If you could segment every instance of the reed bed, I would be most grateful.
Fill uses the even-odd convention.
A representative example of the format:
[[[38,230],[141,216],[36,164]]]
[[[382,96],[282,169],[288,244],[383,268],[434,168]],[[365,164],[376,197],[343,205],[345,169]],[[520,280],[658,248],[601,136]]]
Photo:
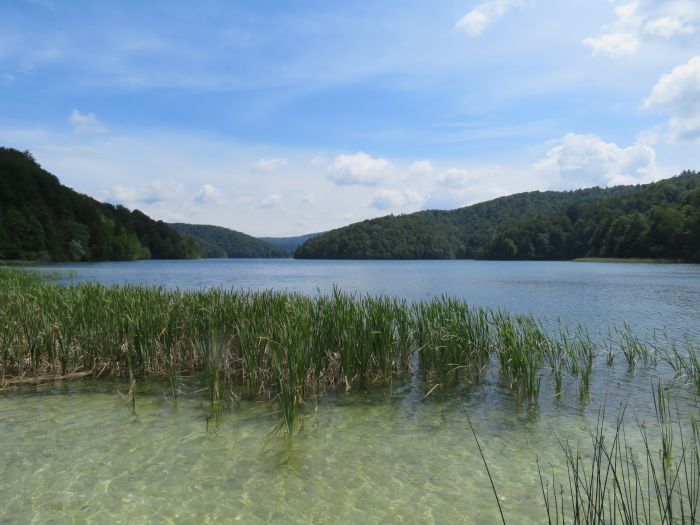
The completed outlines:
[[[529,403],[538,403],[543,375],[549,373],[554,377],[555,396],[561,397],[567,377],[576,381],[579,396],[585,400],[599,349],[584,330],[562,331],[555,337],[533,318],[468,306],[464,301],[447,297],[412,303],[389,297],[358,296],[338,291],[315,297],[272,291],[254,292],[216,289],[188,292],[151,287],[86,284],[63,286],[52,284],[36,273],[14,268],[0,268],[0,388],[33,378],[84,376],[88,370],[96,377],[122,377],[132,382],[148,376],[168,377],[173,397],[177,401],[182,376],[198,376],[207,388],[212,419],[220,419],[223,400],[244,396],[276,402],[281,416],[280,430],[293,434],[297,408],[309,398],[330,388],[361,388],[417,373],[425,382],[426,390],[463,388],[482,380],[488,367],[495,363],[501,382]],[[684,348],[672,343],[663,358],[680,377],[700,390],[700,372],[697,349],[687,343]],[[655,365],[658,347],[647,348],[626,326],[609,345],[625,355],[630,373],[639,362]],[[608,365],[616,354],[607,348]]]

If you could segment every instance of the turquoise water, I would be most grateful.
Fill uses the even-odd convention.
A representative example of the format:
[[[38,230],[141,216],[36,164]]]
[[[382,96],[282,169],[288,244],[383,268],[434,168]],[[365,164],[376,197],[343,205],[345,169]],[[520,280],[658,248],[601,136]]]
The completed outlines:
[[[558,262],[455,261],[337,261],[213,259],[189,261],[149,261],[65,264],[48,266],[54,270],[69,270],[74,276],[70,282],[93,281],[105,283],[133,283],[187,289],[217,287],[260,290],[269,288],[310,294],[330,292],[334,285],[348,292],[391,295],[411,299],[424,299],[445,294],[467,300],[470,304],[504,309],[518,313],[530,313],[541,319],[560,320],[566,325],[585,324],[591,331],[605,332],[608,326],[627,323],[639,333],[648,333],[664,328],[678,338],[687,333],[700,340],[700,265],[632,264]]]

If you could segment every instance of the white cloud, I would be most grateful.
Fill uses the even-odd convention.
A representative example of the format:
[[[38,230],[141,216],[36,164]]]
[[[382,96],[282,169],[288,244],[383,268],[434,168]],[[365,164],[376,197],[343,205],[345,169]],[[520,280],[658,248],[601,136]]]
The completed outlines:
[[[374,158],[361,151],[351,155],[339,155],[328,168],[328,177],[338,185],[366,185],[370,186],[378,184],[382,182],[392,174],[394,168],[391,162],[382,158]]]
[[[522,7],[522,0],[491,0],[478,5],[457,22],[456,27],[464,32],[471,37],[479,37],[487,27],[505,15],[512,7]]]
[[[145,187],[131,187],[118,185],[113,187],[108,193],[106,200],[116,204],[123,204],[132,207],[135,205],[143,204],[152,205],[181,197],[184,191],[184,186],[173,181],[155,181]]]
[[[449,188],[462,188],[474,181],[477,176],[471,169],[452,167],[446,170],[437,177],[440,184]]]
[[[600,37],[588,37],[581,42],[592,49],[594,55],[602,54],[606,54],[613,57],[617,57],[635,53],[639,47],[639,41],[635,34],[621,33],[614,33],[598,36]]]
[[[262,158],[258,160],[254,166],[253,170],[257,172],[268,173],[272,173],[276,171],[281,167],[287,164],[287,159],[283,158],[274,157],[272,158]]]
[[[202,205],[213,204],[222,204],[226,202],[226,199],[223,193],[216,187],[210,184],[204,184],[197,193],[194,198],[195,203]]]
[[[644,43],[650,43],[657,39],[671,40],[681,37],[686,37],[696,32],[700,22],[700,3],[695,0],[635,0],[613,8],[617,19],[611,24],[603,27],[600,35],[583,39],[582,43],[591,48],[594,54],[606,54],[613,57],[619,57],[636,53]]]
[[[594,135],[582,135],[570,133],[552,143],[546,157],[535,164],[534,170],[546,178],[549,187],[563,189],[580,188],[594,186],[610,186],[622,184],[632,184],[651,181],[656,175],[656,152],[649,144],[636,144],[623,149],[614,143],[609,143]]]
[[[650,36],[662,38],[666,39],[670,39],[678,35],[688,35],[693,33],[697,30],[694,25],[675,16],[662,16],[648,21],[644,24],[643,29],[644,33]]]
[[[278,205],[281,201],[281,196],[278,194],[270,194],[260,201],[259,206],[261,208],[272,208]]]
[[[679,140],[700,139],[700,56],[696,56],[685,64],[675,67],[670,73],[664,74],[653,88],[651,94],[645,102],[645,108],[659,108],[667,111],[670,115],[669,124],[672,139]]]
[[[411,189],[407,189],[403,191],[385,189],[381,189],[375,192],[369,205],[378,210],[385,211],[399,208],[410,205],[420,204],[423,200],[422,196],[416,191]]]
[[[414,161],[409,167],[408,172],[412,175],[432,175],[435,170],[431,163],[427,160]]]
[[[78,110],[74,109],[69,117],[69,121],[75,133],[98,134],[107,133],[109,130],[103,123],[98,120],[97,116],[93,113],[82,113]]]

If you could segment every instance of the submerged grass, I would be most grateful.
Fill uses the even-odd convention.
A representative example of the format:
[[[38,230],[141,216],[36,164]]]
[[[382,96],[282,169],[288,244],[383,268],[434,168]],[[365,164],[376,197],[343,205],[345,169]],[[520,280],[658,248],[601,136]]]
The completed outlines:
[[[556,398],[565,391],[564,378],[574,378],[580,399],[586,399],[598,349],[583,328],[554,336],[533,318],[468,306],[464,301],[447,297],[412,303],[388,297],[358,296],[335,290],[330,294],[313,297],[273,291],[253,292],[217,289],[187,292],[154,287],[106,286],[90,283],[66,286],[52,285],[35,272],[12,268],[0,268],[0,387],[46,376],[64,377],[89,371],[97,377],[122,377],[132,382],[147,375],[168,378],[173,398],[177,400],[182,376],[200,376],[209,394],[209,419],[220,420],[224,400],[237,395],[275,402],[281,416],[279,429],[289,439],[294,432],[298,406],[328,388],[362,388],[409,374],[420,374],[431,393],[435,388],[456,389],[481,381],[489,363],[496,363],[502,382],[528,403],[538,403],[543,375],[549,370],[553,376]],[[655,365],[658,348],[645,345],[627,326],[611,335],[609,346],[625,356],[630,372],[640,363]],[[673,344],[663,358],[683,378],[700,390],[698,350],[688,344],[687,353]],[[607,348],[608,364],[614,364],[614,352]]]

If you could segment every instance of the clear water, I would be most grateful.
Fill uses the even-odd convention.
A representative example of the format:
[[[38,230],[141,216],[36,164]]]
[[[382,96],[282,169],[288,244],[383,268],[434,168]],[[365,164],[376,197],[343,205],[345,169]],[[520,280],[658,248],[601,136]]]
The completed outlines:
[[[545,394],[538,409],[520,404],[495,380],[474,388],[460,399],[435,395],[426,398],[424,389],[415,384],[378,387],[370,392],[333,392],[304,407],[304,429],[295,437],[291,456],[280,437],[264,442],[277,419],[268,403],[232,402],[218,427],[206,421],[207,401],[193,393],[180,398],[177,405],[167,395],[167,384],[143,383],[136,394],[136,417],[117,390],[126,391],[125,384],[81,382],[35,387],[0,395],[0,472],[0,523],[499,523],[498,512],[488,478],[465,418],[466,409],[477,432],[509,523],[543,523],[544,513],[536,467],[537,457],[547,477],[556,474],[563,483],[566,475],[564,457],[556,437],[586,446],[599,408],[606,403],[609,408],[608,426],[612,426],[620,402],[629,402],[628,411],[645,423],[652,434],[655,421],[648,394],[649,376],[642,372],[638,381],[626,380],[582,405],[574,395],[557,402]],[[698,413],[697,398],[679,390],[682,413]],[[641,436],[631,416],[628,421],[628,443],[641,452]]]
[[[388,295],[410,299],[426,299],[444,294],[465,299],[469,304],[506,309],[515,313],[530,313],[541,319],[558,320],[567,325],[583,324],[593,331],[606,331],[608,326],[628,324],[641,334],[664,328],[678,337],[686,333],[700,339],[700,265],[634,264],[555,262],[455,261],[315,261],[284,259],[212,259],[189,261],[148,261],[64,264],[45,267],[46,269],[71,272],[72,278],[62,282],[94,281],[109,284],[133,283],[185,289],[216,287],[258,290],[263,289],[287,290],[306,294],[327,293],[335,286],[350,292]]]
[[[185,385],[186,394],[175,405],[165,384],[144,381],[138,385],[135,417],[120,394],[129,388],[119,383],[82,381],[0,390],[0,523],[500,523],[500,518],[488,478],[464,415],[468,412],[482,444],[508,523],[543,523],[545,517],[536,463],[538,457],[548,478],[553,473],[566,482],[565,460],[557,438],[589,447],[589,435],[603,406],[611,428],[620,407],[626,405],[628,443],[642,454],[638,421],[654,436],[657,429],[650,387],[658,379],[670,387],[683,424],[700,412],[698,397],[662,364],[630,373],[619,354],[611,368],[601,358],[595,364],[590,397],[580,400],[576,381],[565,377],[563,397],[555,399],[552,378],[545,373],[538,407],[518,401],[492,371],[481,384],[457,395],[430,394],[418,378],[368,391],[331,392],[303,406],[304,430],[295,437],[291,456],[279,436],[265,441],[278,420],[273,407],[263,402],[230,402],[219,425],[206,422],[207,405],[194,380]],[[557,263],[504,263],[461,261],[380,262],[284,261],[173,261],[52,266],[73,271],[72,281],[128,282],[184,288],[219,287],[251,289],[286,289],[305,293],[328,292],[334,284],[347,291],[390,294],[413,299],[449,294],[476,304],[588,324],[592,330],[625,320],[644,332],[664,327],[697,338],[700,316],[700,266]]]

